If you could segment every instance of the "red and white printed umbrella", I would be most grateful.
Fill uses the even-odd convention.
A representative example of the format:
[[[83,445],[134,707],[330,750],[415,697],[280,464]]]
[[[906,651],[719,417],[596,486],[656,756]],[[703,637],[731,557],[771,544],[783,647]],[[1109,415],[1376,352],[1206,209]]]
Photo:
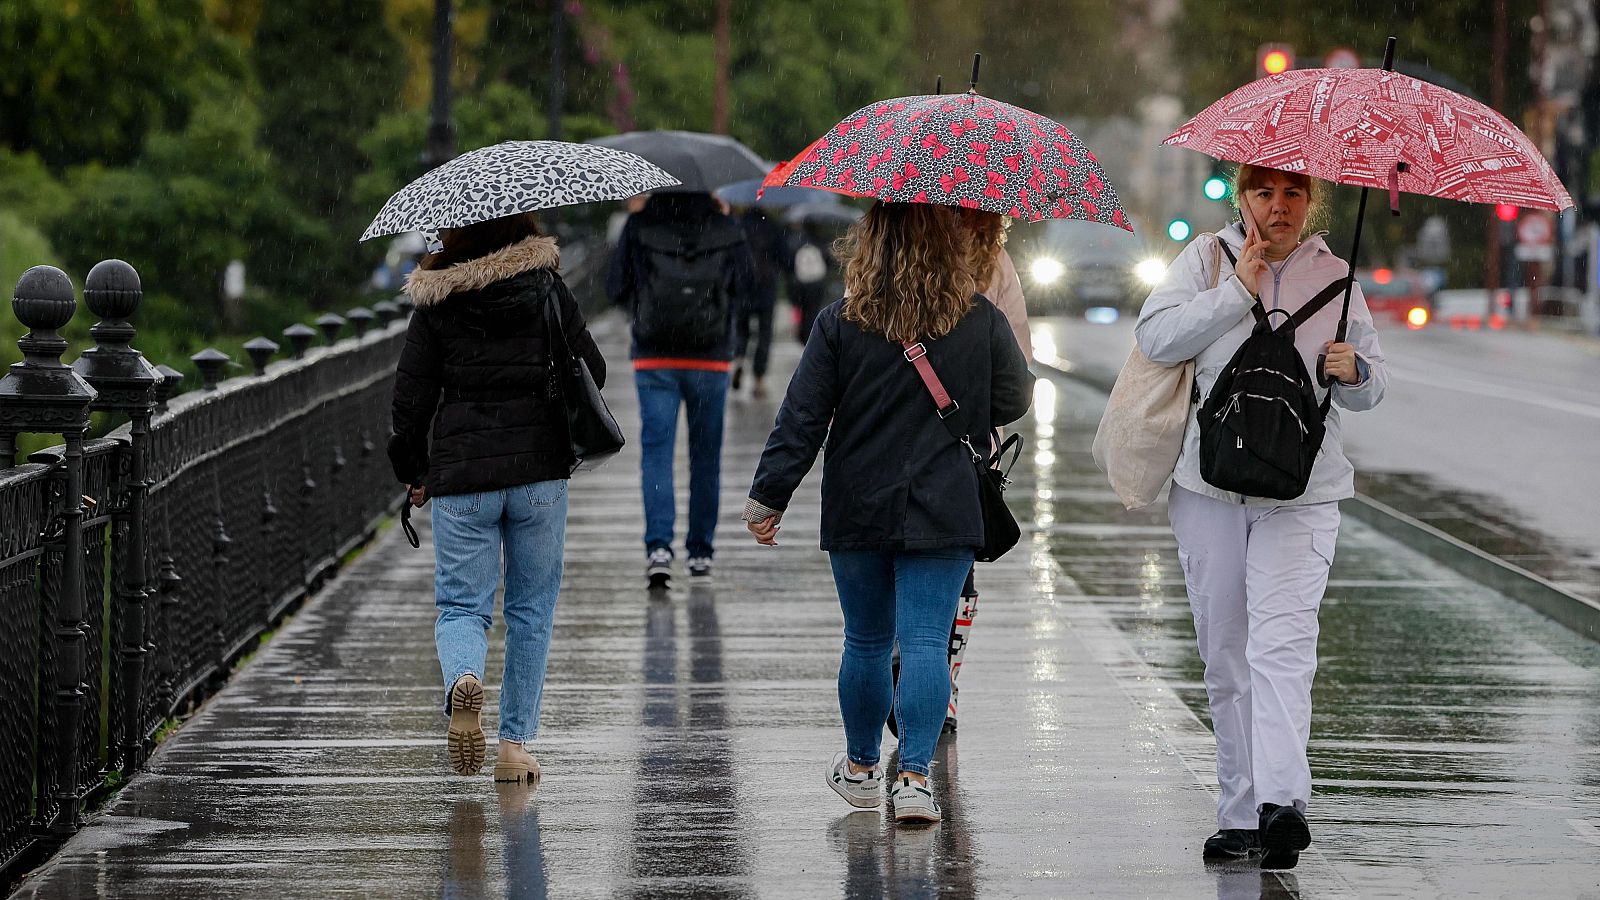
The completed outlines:
[[[1496,203],[1560,211],[1574,206],[1572,199],[1534,143],[1501,114],[1478,101],[1414,77],[1383,69],[1304,69],[1269,76],[1234,90],[1175,131],[1163,143],[1199,151],[1222,160],[1305,174],[1331,182],[1390,191],[1391,208],[1398,210],[1398,192],[1489,204]]]
[[[1029,221],[1057,218],[1082,219],[1132,230],[1115,190],[1094,155],[1064,126],[1036,113],[973,92],[911,96],[880,101],[857,110],[791,160],[776,167],[764,180],[764,186],[801,186],[890,202],[930,203],[982,209]]]

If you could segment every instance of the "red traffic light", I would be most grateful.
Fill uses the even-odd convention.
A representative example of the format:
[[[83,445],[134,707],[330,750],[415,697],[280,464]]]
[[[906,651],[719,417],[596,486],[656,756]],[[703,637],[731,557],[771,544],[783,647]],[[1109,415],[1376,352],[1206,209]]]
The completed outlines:
[[[1373,273],[1373,281],[1379,285],[1389,285],[1393,279],[1393,271],[1387,268],[1376,268]]]
[[[1495,205],[1495,214],[1498,219],[1503,222],[1513,222],[1519,217],[1519,208],[1512,204],[1502,203]]]
[[[1294,68],[1294,53],[1291,45],[1280,43],[1266,43],[1259,46],[1256,54],[1257,70],[1257,77],[1280,74]]]

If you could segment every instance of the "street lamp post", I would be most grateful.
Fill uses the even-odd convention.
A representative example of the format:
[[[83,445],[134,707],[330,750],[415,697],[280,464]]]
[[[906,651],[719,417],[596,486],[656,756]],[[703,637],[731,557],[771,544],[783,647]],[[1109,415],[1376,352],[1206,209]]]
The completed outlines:
[[[453,26],[453,0],[435,0],[432,64],[433,90],[431,108],[431,121],[428,129],[424,163],[431,169],[449,161],[455,154],[455,132],[451,109],[452,102],[451,85]]]

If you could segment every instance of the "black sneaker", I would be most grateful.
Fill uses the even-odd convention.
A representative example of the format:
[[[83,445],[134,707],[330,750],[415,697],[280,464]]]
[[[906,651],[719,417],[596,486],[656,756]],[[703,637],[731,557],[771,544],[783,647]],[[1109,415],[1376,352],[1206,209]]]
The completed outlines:
[[[651,552],[647,558],[646,577],[650,588],[665,588],[670,580],[671,574],[672,553],[669,549],[662,547]]]
[[[1253,829],[1222,829],[1206,840],[1204,845],[1203,858],[1209,860],[1227,860],[1242,859],[1261,851],[1259,832]]]
[[[687,570],[690,576],[696,578],[710,578],[712,574],[712,559],[709,557],[691,557],[687,562]]]
[[[1308,847],[1311,842],[1307,819],[1295,806],[1279,806],[1272,804],[1262,804],[1260,814],[1260,838],[1263,850],[1261,865],[1262,869],[1290,869],[1297,865],[1300,852]]]

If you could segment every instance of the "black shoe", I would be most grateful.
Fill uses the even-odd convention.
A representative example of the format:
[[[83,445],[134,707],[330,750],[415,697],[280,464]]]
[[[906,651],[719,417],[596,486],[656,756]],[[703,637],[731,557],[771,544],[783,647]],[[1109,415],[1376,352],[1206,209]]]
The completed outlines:
[[[1261,851],[1261,844],[1258,831],[1253,829],[1222,829],[1206,840],[1204,845],[1203,858],[1209,860],[1225,860],[1242,859]]]
[[[1262,804],[1260,815],[1260,837],[1263,850],[1261,865],[1262,869],[1290,869],[1297,865],[1300,852],[1310,845],[1311,839],[1306,818],[1295,806],[1279,806],[1272,804]]]
[[[733,368],[730,380],[730,387],[733,391],[737,391],[741,388],[743,377],[743,371],[742,366],[737,366]]]
[[[957,731],[957,720],[947,715],[941,729],[941,734],[955,734]]]

